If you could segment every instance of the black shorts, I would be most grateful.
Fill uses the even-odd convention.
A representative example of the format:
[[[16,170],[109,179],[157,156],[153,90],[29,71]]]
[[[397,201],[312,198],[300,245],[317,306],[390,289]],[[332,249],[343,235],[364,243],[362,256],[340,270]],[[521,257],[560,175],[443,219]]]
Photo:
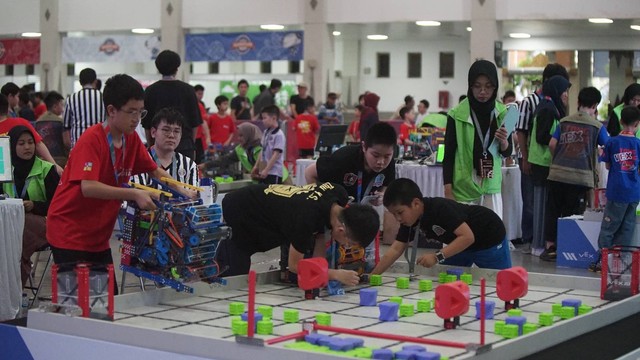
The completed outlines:
[[[299,149],[299,156],[300,158],[304,158],[313,157],[314,155],[314,149]]]

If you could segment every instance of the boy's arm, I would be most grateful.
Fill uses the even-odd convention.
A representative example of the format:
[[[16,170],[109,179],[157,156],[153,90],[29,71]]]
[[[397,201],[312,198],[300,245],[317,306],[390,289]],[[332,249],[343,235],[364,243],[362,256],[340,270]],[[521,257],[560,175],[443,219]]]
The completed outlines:
[[[385,272],[403,253],[407,247],[407,243],[396,240],[394,240],[390,247],[387,250],[376,266],[371,272],[371,274],[381,274]]]
[[[316,163],[314,163],[310,165],[305,169],[304,173],[306,184],[314,184],[318,182],[318,175],[317,170]]]
[[[210,130],[207,122],[205,121],[203,121],[201,125],[205,139],[205,144],[207,148],[211,145],[211,143]]]
[[[226,146],[228,146],[230,144],[232,139],[233,139],[234,134],[235,133],[231,132],[228,138],[223,145]]]
[[[128,188],[123,188],[111,186],[95,180],[81,180],[81,189],[83,196],[90,198],[104,199],[109,200],[126,200],[135,201],[140,208],[149,210],[150,209],[155,209],[156,207],[153,201],[158,196],[143,190]]]
[[[556,138],[551,138],[551,139],[549,143],[549,147],[552,157],[555,152],[555,151],[558,141]]]
[[[281,156],[282,152],[281,150],[275,149],[274,149],[271,157],[267,163],[265,167],[260,173],[260,174],[262,178],[266,178],[268,176],[269,172],[269,171],[274,165],[277,160],[278,157]]]
[[[36,152],[38,156],[42,159],[54,164],[59,175],[62,175],[63,169],[56,162],[53,158],[48,149],[44,143],[44,142],[41,141],[36,144]]]
[[[463,223],[455,229],[454,233],[456,237],[451,243],[442,249],[442,253],[446,259],[451,257],[463,251],[473,244],[475,240],[474,235],[467,223]],[[419,258],[417,261],[418,264],[428,268],[433,266],[438,263],[435,253],[427,253]]]

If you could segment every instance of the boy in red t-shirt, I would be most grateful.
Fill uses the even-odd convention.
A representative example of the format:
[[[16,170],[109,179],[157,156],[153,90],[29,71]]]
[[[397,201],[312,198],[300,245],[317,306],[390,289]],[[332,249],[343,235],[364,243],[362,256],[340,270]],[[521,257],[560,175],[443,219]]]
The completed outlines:
[[[361,142],[359,129],[360,123],[360,119],[362,112],[364,109],[364,105],[357,105],[354,109],[354,118],[352,122],[351,122],[347,131],[347,141],[352,142]]]
[[[318,133],[320,128],[317,117],[315,115],[315,107],[313,103],[308,102],[304,113],[297,115],[294,121],[299,155],[300,158],[312,158],[314,154],[314,150]]]
[[[400,126],[400,133],[398,139],[398,145],[414,145],[414,142],[410,140],[410,133],[416,129],[415,124],[415,114],[413,109],[409,107],[403,107],[400,111],[400,116],[404,121]]]
[[[210,117],[206,120],[209,126],[211,143],[214,144],[220,144],[224,146],[229,146],[236,130],[235,124],[231,116],[227,112],[229,101],[227,97],[221,94],[220,96],[216,97],[214,101],[217,108],[218,108],[218,112],[209,116]]]
[[[122,187],[130,181],[132,175],[146,173],[155,178],[172,176],[158,167],[147,151],[135,130],[140,121],[147,113],[143,106],[144,91],[140,83],[128,75],[120,74],[112,77],[105,84],[103,98],[107,116],[106,122],[92,126],[79,139],[70,154],[67,165],[50,206],[47,221],[47,240],[51,246],[55,264],[71,264],[83,261],[98,264],[113,264],[109,240],[111,236],[122,200],[135,201],[141,209],[155,209],[153,199],[157,196],[147,191]],[[190,191],[176,188],[176,190],[190,197],[195,195]]]

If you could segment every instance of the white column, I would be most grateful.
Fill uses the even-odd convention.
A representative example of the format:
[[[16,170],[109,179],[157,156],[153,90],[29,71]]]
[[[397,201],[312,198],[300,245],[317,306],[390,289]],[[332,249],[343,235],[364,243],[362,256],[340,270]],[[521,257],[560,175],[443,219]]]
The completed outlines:
[[[485,59],[494,62],[494,47],[495,41],[500,40],[501,36],[496,18],[496,0],[471,0],[471,24],[472,30],[470,38],[470,59],[472,63],[479,59]]]
[[[327,93],[335,89],[332,89],[334,77],[334,46],[333,39],[326,21],[327,7],[327,0],[312,0],[310,1],[305,1],[304,46],[304,64],[303,79],[310,84],[310,95],[314,97],[317,101],[324,101]]]
[[[633,55],[633,51],[609,51],[609,97],[611,104],[615,104],[617,100],[621,100],[624,94],[626,87],[633,82],[633,78],[631,74]]]
[[[40,0],[40,31],[42,35],[40,39],[40,68],[41,90],[46,91],[57,91],[63,94],[73,89],[62,89],[61,79],[66,76],[66,66],[61,63],[61,51],[62,43],[59,28],[59,9],[58,0]]]
[[[171,50],[177,52],[180,56],[182,60],[182,64],[178,70],[177,79],[187,82],[189,77],[189,64],[185,62],[184,41],[184,31],[182,27],[182,22],[183,0],[162,0],[161,5],[161,30],[160,30],[162,46],[162,50]]]

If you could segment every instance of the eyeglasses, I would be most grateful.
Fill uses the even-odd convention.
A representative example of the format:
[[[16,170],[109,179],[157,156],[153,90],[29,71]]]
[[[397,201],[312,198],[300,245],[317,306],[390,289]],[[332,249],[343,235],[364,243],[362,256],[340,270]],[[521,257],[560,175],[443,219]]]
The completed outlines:
[[[176,137],[180,137],[182,132],[181,128],[177,128],[173,129],[172,128],[162,127],[164,128],[160,128],[159,130],[163,135],[168,136],[172,135]]]
[[[483,90],[487,92],[493,92],[496,88],[494,85],[490,84],[484,84],[486,85],[480,84],[474,84],[473,83],[472,88],[473,91],[482,92]]]
[[[146,109],[138,110],[127,110],[119,109],[118,111],[124,112],[125,113],[129,115],[130,117],[135,118],[142,119],[146,116],[148,112]]]

